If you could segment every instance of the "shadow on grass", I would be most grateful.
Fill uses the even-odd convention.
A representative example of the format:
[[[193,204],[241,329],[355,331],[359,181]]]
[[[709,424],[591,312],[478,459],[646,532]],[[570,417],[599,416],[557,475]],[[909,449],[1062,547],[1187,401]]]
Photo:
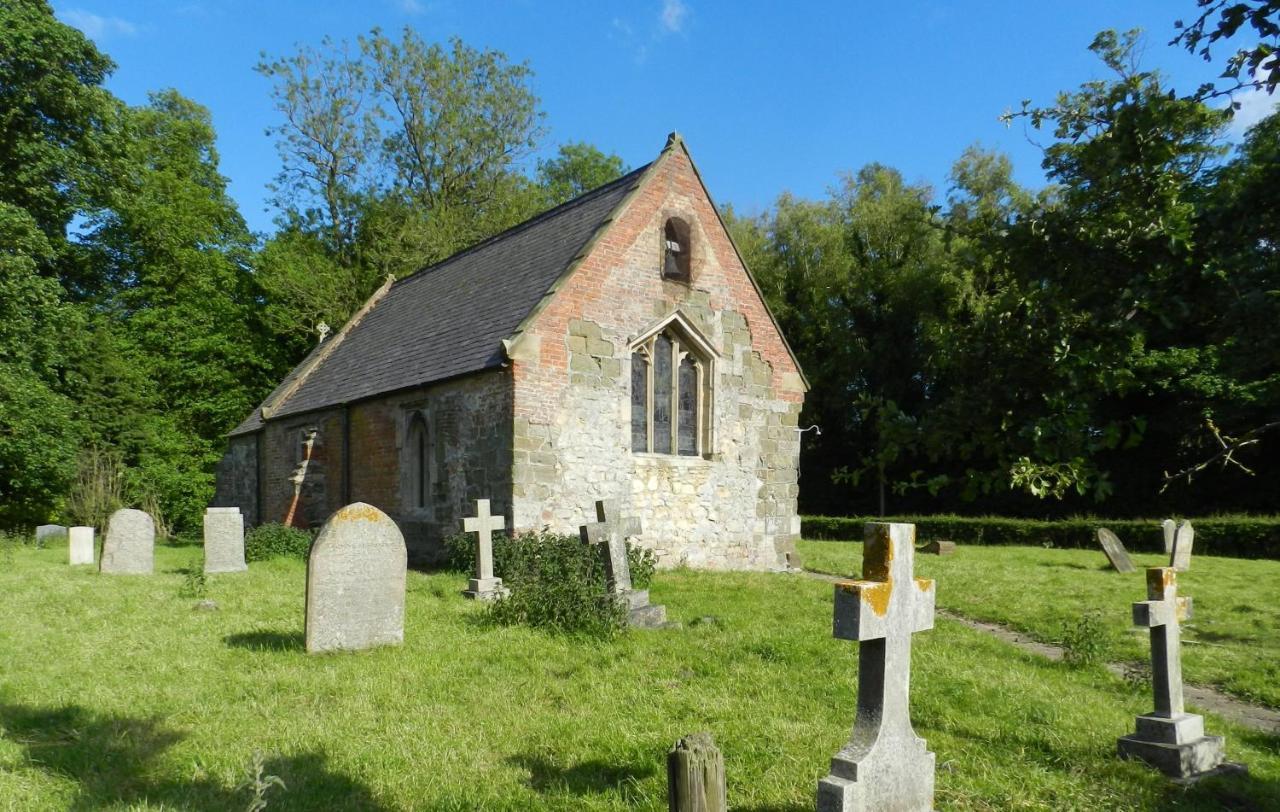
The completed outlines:
[[[186,736],[166,726],[163,719],[102,715],[74,704],[52,709],[0,703],[0,730],[3,736],[23,748],[27,765],[61,779],[78,782],[78,794],[68,808],[74,812],[137,804],[170,808],[210,810],[244,810],[253,793],[245,784],[229,788],[204,775],[185,780],[157,777],[155,759]],[[328,770],[324,753],[310,752],[292,756],[266,759],[263,774],[278,776],[286,787],[271,787],[265,795],[272,810],[337,809],[378,811],[384,809],[365,786],[344,775]],[[246,779],[252,753],[245,753]]]
[[[622,788],[628,782],[641,780],[652,775],[656,769],[653,765],[611,764],[598,760],[584,761],[567,768],[558,766],[541,756],[523,755],[510,758],[508,762],[521,767],[529,772],[528,786],[542,794],[568,793],[581,796],[602,793]]]
[[[1166,810],[1229,810],[1242,812],[1280,808],[1280,784],[1273,780],[1261,779],[1251,774],[1237,775],[1216,776],[1204,779],[1189,787],[1171,784],[1156,808],[1162,812]],[[1228,750],[1228,761],[1232,757]]]
[[[287,652],[299,652],[305,650],[305,635],[301,632],[257,631],[227,635],[223,638],[223,642],[230,647],[256,651]]]

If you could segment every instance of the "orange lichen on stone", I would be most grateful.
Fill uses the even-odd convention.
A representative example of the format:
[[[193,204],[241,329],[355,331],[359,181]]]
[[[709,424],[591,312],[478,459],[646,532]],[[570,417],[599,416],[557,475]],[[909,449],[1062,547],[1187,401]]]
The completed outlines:
[[[1157,600],[1163,598],[1167,587],[1173,586],[1176,582],[1176,574],[1174,569],[1169,567],[1157,567],[1147,569],[1146,577],[1148,590],[1148,599]]]
[[[927,592],[934,587],[934,580],[932,579],[917,577],[914,578],[917,588],[922,592]]]
[[[364,503],[356,503],[344,507],[332,518],[336,521],[362,521],[378,522],[384,519],[385,515],[375,507]]]
[[[893,559],[893,551],[888,527],[878,528],[874,534],[865,541],[863,556],[863,578],[869,581],[890,581],[891,563]]]
[[[1176,617],[1180,622],[1189,619],[1191,603],[1190,599],[1185,597],[1179,597],[1176,602]]]
[[[860,581],[852,584],[859,596],[861,601],[871,608],[876,615],[882,617],[886,615],[892,594],[893,586],[892,581]]]

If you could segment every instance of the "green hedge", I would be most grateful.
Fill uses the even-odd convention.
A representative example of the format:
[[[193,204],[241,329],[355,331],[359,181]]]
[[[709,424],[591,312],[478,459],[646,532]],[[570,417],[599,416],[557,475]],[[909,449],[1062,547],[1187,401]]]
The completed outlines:
[[[1104,526],[1116,533],[1129,551],[1162,552],[1164,548],[1161,520],[1112,520],[1081,518],[1050,521],[997,517],[968,517],[941,515],[894,517],[887,519],[812,516],[802,518],[802,536],[809,539],[862,540],[864,523],[871,521],[909,522],[916,525],[918,542],[940,539],[975,545],[1046,545],[1065,548],[1093,548],[1097,546],[1096,530]],[[1228,517],[1191,518],[1195,533],[1195,551],[1204,554],[1250,558],[1280,559],[1280,517]]]

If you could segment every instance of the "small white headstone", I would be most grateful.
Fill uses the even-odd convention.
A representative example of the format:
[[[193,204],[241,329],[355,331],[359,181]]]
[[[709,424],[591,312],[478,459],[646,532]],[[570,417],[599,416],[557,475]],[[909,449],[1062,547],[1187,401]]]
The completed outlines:
[[[110,517],[103,548],[100,569],[102,573],[121,574],[152,574],[154,566],[154,522],[150,515],[140,510],[126,508],[117,511]]]
[[[1164,544],[1164,551],[1166,555],[1172,555],[1176,533],[1176,523],[1171,519],[1167,519],[1162,522],[1162,529]]]
[[[93,564],[95,555],[94,528],[86,526],[77,526],[69,528],[69,565]]]
[[[1184,520],[1177,530],[1170,560],[1170,566],[1177,571],[1182,572],[1189,570],[1194,542],[1194,530],[1189,520]]]
[[[244,520],[238,507],[209,507],[203,519],[204,541],[204,570],[206,574],[247,571],[244,555]]]
[[[383,512],[368,504],[356,503],[340,509],[327,520],[311,548],[307,568],[306,614],[306,651],[312,653],[339,650],[356,650],[403,643],[407,553],[404,539],[397,525]]]

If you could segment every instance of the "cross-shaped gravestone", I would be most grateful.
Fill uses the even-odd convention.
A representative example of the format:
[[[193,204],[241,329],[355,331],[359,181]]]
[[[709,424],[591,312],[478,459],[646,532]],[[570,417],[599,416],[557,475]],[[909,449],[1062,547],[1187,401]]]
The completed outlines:
[[[1191,598],[1177,597],[1176,574],[1171,566],[1147,569],[1148,601],[1133,603],[1133,619],[1135,626],[1148,628],[1150,633],[1152,678],[1155,707],[1154,712],[1136,717],[1136,733],[1119,739],[1117,746],[1121,756],[1139,758],[1174,778],[1189,778],[1218,768],[1223,763],[1224,737],[1205,735],[1202,716],[1185,713],[1181,670],[1180,623],[1191,616]]]
[[[628,609],[628,625],[643,627],[657,627],[665,624],[665,606],[649,604],[648,590],[634,590],[632,582],[626,548],[626,538],[639,535],[642,531],[640,521],[634,517],[618,520],[616,508],[603,501],[596,501],[595,508],[597,521],[580,527],[580,537],[585,544],[599,546],[605,571],[607,588],[609,593],[625,603]]]
[[[1107,528],[1099,528],[1097,536],[1104,553],[1115,570],[1122,573],[1134,572],[1135,568],[1122,543],[1116,535]]]
[[[464,594],[471,598],[483,600],[492,600],[503,596],[508,591],[503,588],[501,579],[494,577],[493,570],[492,543],[492,531],[505,529],[505,518],[500,515],[495,516],[490,514],[490,499],[479,499],[476,503],[477,516],[464,518],[464,532],[477,534],[474,578],[470,579],[468,589]]]
[[[1177,529],[1171,553],[1169,566],[1180,572],[1189,571],[1194,540],[1194,530],[1189,520],[1184,520]]]
[[[912,634],[933,628],[935,601],[935,582],[913,576],[915,526],[910,524],[867,523],[863,559],[863,580],[835,584],[834,637],[860,642],[856,720],[850,740],[832,759],[830,774],[818,783],[817,812],[855,812],[859,810],[931,810],[933,806],[935,755],[927,751],[925,741],[914,733],[909,714],[910,659]]]

